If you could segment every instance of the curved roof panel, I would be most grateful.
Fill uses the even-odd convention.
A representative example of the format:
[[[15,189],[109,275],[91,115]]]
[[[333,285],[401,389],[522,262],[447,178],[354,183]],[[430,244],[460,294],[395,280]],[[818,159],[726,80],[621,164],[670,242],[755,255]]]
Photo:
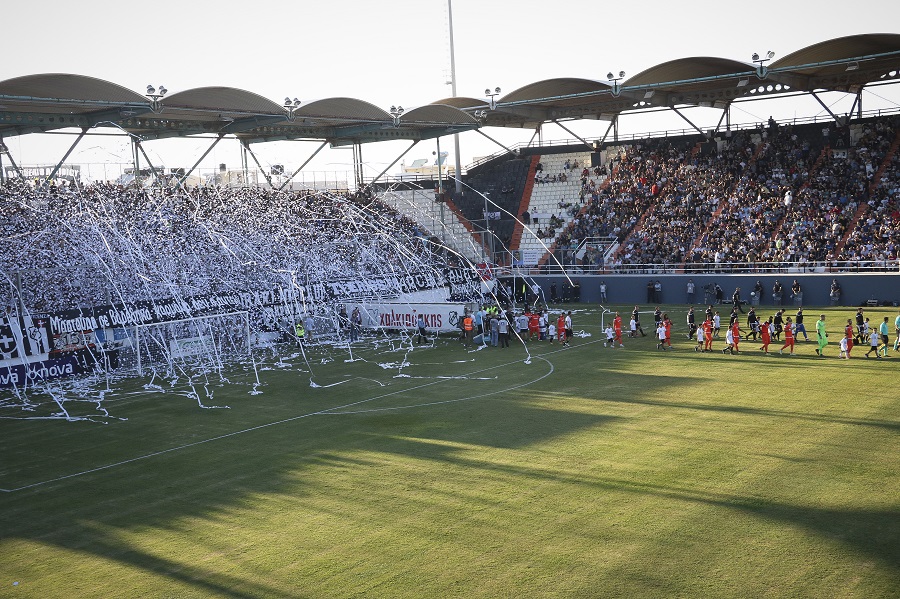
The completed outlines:
[[[392,117],[389,113],[371,103],[353,98],[340,97],[317,100],[301,106],[295,113],[298,118],[307,118],[340,121],[391,121]]]
[[[472,116],[456,107],[442,104],[430,104],[410,110],[401,117],[401,123],[405,124],[413,122],[420,123],[436,123],[454,125],[460,124],[465,125],[472,125],[477,124],[477,120]]]
[[[598,81],[578,78],[555,78],[536,82],[519,88],[501,98],[497,102],[504,103],[544,99],[562,95],[585,94],[608,91],[611,86],[606,83]]]
[[[19,96],[29,98],[55,100],[94,101],[108,103],[148,103],[147,98],[122,86],[100,79],[81,75],[54,73],[22,76],[0,82],[0,95]]]
[[[829,61],[860,57],[883,53],[900,51],[900,34],[862,34],[833,39],[808,46],[787,55],[771,63],[769,69],[778,69],[788,67],[795,67]]]
[[[485,100],[469,97],[450,97],[433,102],[430,104],[438,104],[452,106],[460,109],[484,107],[488,104]]]
[[[201,87],[178,92],[162,99],[160,103],[163,109],[173,108],[202,111],[216,111],[226,114],[261,114],[270,115],[281,114],[285,111],[282,106],[253,92],[231,87]]]
[[[737,73],[746,73],[755,69],[751,65],[729,59],[713,57],[690,57],[665,62],[647,69],[623,82],[622,86],[635,86],[661,84],[698,79],[719,77]]]
[[[768,67],[773,79],[790,84],[797,89],[806,90],[822,89],[837,90],[854,93],[870,82],[877,81],[890,71],[896,71],[899,60],[897,55],[900,51],[900,34],[864,34],[837,38],[808,46],[771,63]]]

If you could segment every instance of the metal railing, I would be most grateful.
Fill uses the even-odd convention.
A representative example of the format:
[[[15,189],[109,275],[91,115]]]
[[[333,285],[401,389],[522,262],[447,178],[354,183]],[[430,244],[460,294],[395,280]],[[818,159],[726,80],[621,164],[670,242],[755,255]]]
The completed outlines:
[[[892,260],[865,260],[765,263],[767,262],[691,263],[624,264],[608,265],[585,264],[562,261],[561,265],[552,260],[542,265],[513,266],[518,274],[551,274],[586,275],[629,274],[635,275],[660,274],[728,274],[767,273],[808,274],[823,273],[900,273],[900,258]]]

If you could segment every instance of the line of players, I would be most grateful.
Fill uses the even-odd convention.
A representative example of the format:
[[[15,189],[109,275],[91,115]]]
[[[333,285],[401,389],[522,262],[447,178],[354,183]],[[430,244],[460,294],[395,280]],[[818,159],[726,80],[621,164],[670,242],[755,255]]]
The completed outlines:
[[[787,349],[789,356],[795,356],[795,344],[802,332],[805,341],[811,341],[805,327],[803,310],[800,306],[796,315],[796,322],[781,310],[763,322],[755,315],[755,309],[751,307],[748,316],[748,328],[744,338],[739,323],[738,306],[731,313],[725,339],[726,346],[721,353],[740,353],[739,345],[742,339],[762,342],[760,350],[769,356],[769,346],[784,334],[784,343],[779,350],[780,355]],[[868,343],[870,349],[864,355],[868,358],[873,351],[878,359],[887,358],[889,345],[889,318],[885,317],[878,327],[871,326],[869,318],[865,317],[860,307],[856,314],[856,325],[854,329],[853,319],[848,319],[839,343],[840,351],[839,358],[849,359],[854,346]],[[712,340],[720,338],[721,320],[719,313],[708,305],[705,319],[698,327],[693,306],[688,310],[687,321],[689,329],[688,338],[697,340],[694,352],[712,352]],[[672,348],[671,341],[672,320],[657,307],[654,314],[657,349],[664,350]],[[622,318],[616,311],[613,323],[605,329],[606,339],[603,347],[622,347]],[[815,325],[817,346],[816,355],[824,358],[828,340],[825,314],[821,314]],[[635,305],[630,322],[630,337],[646,336],[639,322],[639,307]],[[893,345],[894,351],[900,351],[900,313],[894,322],[897,337]]]

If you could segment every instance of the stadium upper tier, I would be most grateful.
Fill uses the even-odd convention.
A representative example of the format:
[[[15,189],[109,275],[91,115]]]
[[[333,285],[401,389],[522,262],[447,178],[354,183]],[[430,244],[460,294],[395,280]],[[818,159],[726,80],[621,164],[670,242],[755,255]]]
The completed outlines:
[[[627,111],[684,106],[728,107],[733,100],[824,90],[856,93],[865,86],[897,79],[900,60],[900,34],[863,34],[829,40],[803,48],[769,63],[770,57],[754,58],[751,63],[712,57],[681,58],[655,65],[625,80],[612,75],[605,81],[570,78],[553,78],[529,84],[497,98],[448,97],[405,112],[402,108],[382,109],[366,101],[350,98],[331,98],[301,103],[298,99],[275,102],[255,93],[227,86],[190,89],[167,95],[164,89],[148,88],[145,95],[110,82],[76,74],[36,74],[0,81],[0,138],[64,128],[116,127],[147,140],[200,134],[233,135],[248,143],[286,139],[320,139],[338,145],[401,139],[422,140],[485,126],[530,127],[550,121],[584,118],[610,120]]]
[[[900,126],[900,115],[851,122],[847,127],[826,123],[802,125],[776,124],[728,133],[710,139],[699,136],[659,138],[606,146],[592,156],[582,151],[534,155],[489,165],[465,181],[477,190],[490,192],[490,201],[510,211],[490,226],[511,253],[520,250],[526,266],[541,264],[551,268],[558,262],[592,272],[626,272],[747,268],[747,264],[790,265],[799,268],[856,267],[896,269],[900,248]],[[484,202],[469,191],[455,199],[477,222]],[[532,165],[521,184],[509,178],[509,165]],[[504,234],[514,223],[513,213],[522,220],[511,239]],[[506,251],[497,262],[512,261]],[[590,159],[600,159],[603,164],[591,167]]]

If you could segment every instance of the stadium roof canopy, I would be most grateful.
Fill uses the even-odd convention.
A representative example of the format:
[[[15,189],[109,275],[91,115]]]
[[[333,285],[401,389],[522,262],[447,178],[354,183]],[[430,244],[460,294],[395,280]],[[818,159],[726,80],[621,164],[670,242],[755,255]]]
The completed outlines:
[[[900,34],[864,34],[829,40],[801,49],[773,62],[769,56],[748,63],[715,57],[694,57],[672,60],[649,68],[627,79],[610,73],[606,80],[552,79],[529,84],[498,99],[494,110],[487,113],[485,125],[515,127],[534,127],[542,122],[573,119],[594,119],[611,120],[623,113],[630,111],[688,106],[704,106],[725,109],[733,102],[803,92],[838,91],[856,94],[867,85],[900,79]]]
[[[829,40],[803,48],[772,62],[771,54],[744,62],[712,57],[681,58],[653,66],[627,79],[610,73],[605,80],[555,78],[531,83],[501,97],[486,90],[487,99],[454,97],[406,111],[392,107],[390,112],[359,99],[329,98],[301,104],[298,100],[273,101],[249,91],[228,87],[208,87],[185,90],[168,96],[149,87],[144,95],[110,82],[76,74],[38,74],[0,81],[0,138],[68,128],[82,129],[82,135],[99,126],[123,130],[139,141],[206,134],[214,137],[235,136],[247,147],[252,143],[288,139],[318,140],[337,146],[401,139],[415,142],[487,126],[534,128],[543,123],[580,119],[615,121],[627,112],[670,109],[689,121],[679,109],[699,105],[723,109],[723,119],[733,102],[804,93],[811,94],[828,110],[816,93],[823,91],[837,91],[860,95],[864,87],[900,80],[900,34],[863,34]]]

